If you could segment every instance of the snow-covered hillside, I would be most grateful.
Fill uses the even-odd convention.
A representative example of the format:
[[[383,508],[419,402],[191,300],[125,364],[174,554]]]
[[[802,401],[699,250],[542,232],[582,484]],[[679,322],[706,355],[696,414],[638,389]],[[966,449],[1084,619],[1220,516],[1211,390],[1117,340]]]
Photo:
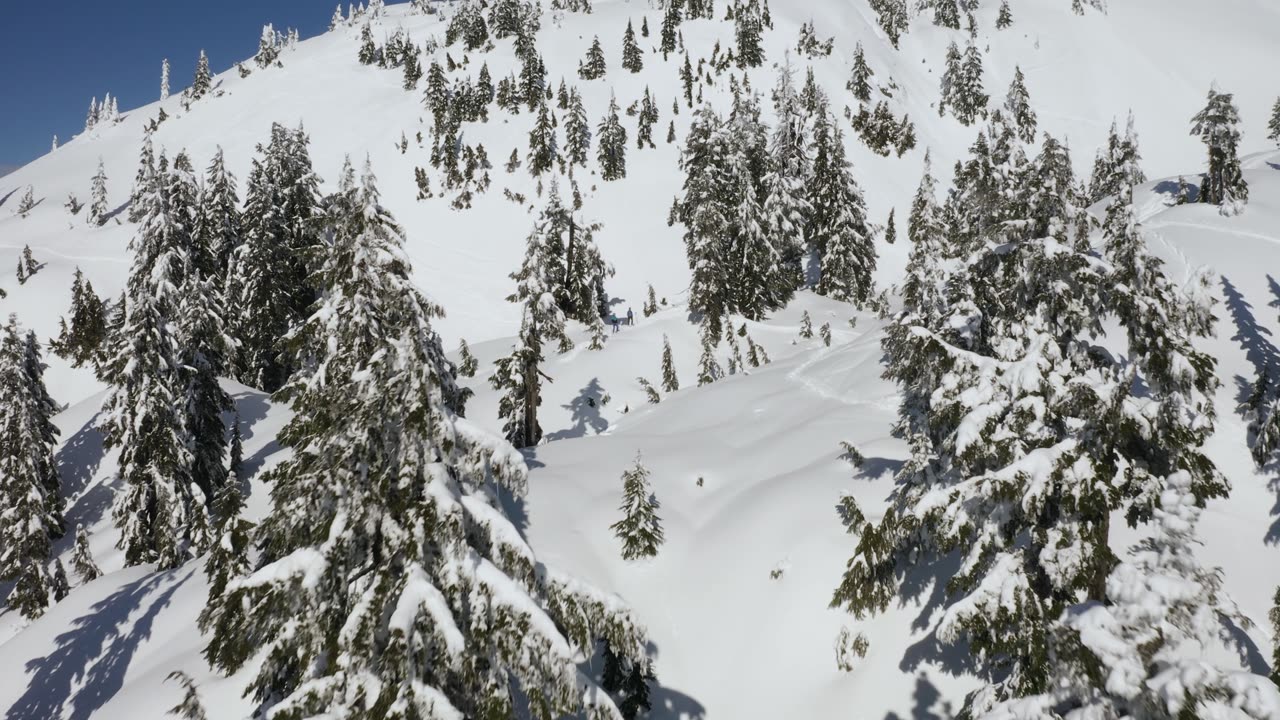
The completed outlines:
[[[668,210],[684,179],[677,158],[693,112],[670,113],[684,55],[655,53],[662,13],[651,0],[595,0],[593,14],[547,12],[538,38],[553,88],[563,77],[580,88],[593,127],[615,94],[623,108],[651,89],[661,113],[652,150],[627,149],[627,178],[613,183],[579,172],[586,219],[604,223],[595,240],[617,272],[606,287],[620,314],[633,307],[638,319],[591,352],[585,327],[573,326],[577,349],[549,359],[542,408],[545,443],[528,451],[530,494],[509,509],[542,562],[619,595],[648,629],[658,682],[650,718],[949,717],[974,685],[968,657],[933,636],[944,595],[940,588],[865,622],[827,605],[854,548],[836,510],[842,494],[852,494],[869,513],[881,512],[908,449],[889,432],[898,410],[898,389],[882,377],[883,319],[807,291],[763,322],[746,324],[772,363],[696,388],[700,341],[685,305],[690,277],[680,225],[668,226]],[[1273,639],[1266,618],[1280,575],[1280,479],[1255,468],[1248,451],[1248,421],[1237,408],[1257,376],[1280,367],[1280,278],[1280,155],[1263,136],[1278,88],[1268,70],[1280,66],[1280,5],[1270,1],[1115,0],[1107,12],[1072,13],[1069,0],[1020,0],[1011,29],[995,30],[996,3],[983,3],[976,16],[987,91],[997,103],[1020,67],[1043,130],[1069,141],[1076,173],[1085,177],[1113,121],[1133,112],[1148,177],[1136,200],[1150,245],[1178,280],[1205,266],[1213,273],[1218,333],[1201,347],[1218,362],[1217,428],[1207,452],[1232,483],[1231,497],[1210,503],[1201,525],[1201,561],[1222,569],[1226,593],[1255,624],[1244,628],[1247,667],[1265,675]],[[417,285],[448,312],[436,325],[449,349],[465,338],[480,362],[466,416],[482,427],[499,432],[498,394],[484,381],[518,329],[520,310],[507,301],[541,198],[530,174],[501,168],[514,147],[524,157],[535,114],[493,110],[487,123],[466,125],[466,141],[487,147],[494,186],[464,210],[450,208],[451,194],[418,201],[413,170],[429,166],[431,119],[420,90],[404,91],[400,72],[357,63],[361,26],[344,26],[283,51],[281,64],[240,77],[234,68],[214,77],[215,94],[183,109],[178,98],[122,112],[121,122],[90,131],[0,180],[0,267],[11,267],[27,245],[43,267],[21,286],[8,275],[0,308],[46,339],[56,336],[76,267],[105,299],[124,289],[135,231],[126,213],[145,127],[162,109],[169,115],[152,137],[156,150],[187,151],[199,171],[221,147],[241,186],[273,123],[305,127],[324,191],[335,189],[344,157],[370,158],[387,207],[404,227]],[[206,667],[195,619],[205,604],[208,584],[199,561],[171,571],[125,566],[110,515],[116,457],[93,424],[105,391],[94,375],[50,354],[46,383],[65,409],[57,418],[68,525],[84,525],[104,576],[79,588],[33,623],[0,605],[0,710],[6,720],[107,717],[159,718],[181,698],[168,673],[182,669],[196,680],[212,718],[246,717],[255,703],[240,696],[252,672],[223,677]],[[873,223],[882,224],[893,209],[902,228],[927,148],[944,187],[978,131],[936,111],[946,46],[969,37],[916,18],[898,50],[890,46],[866,0],[774,0],[764,66],[748,70],[752,87],[767,94],[784,56],[800,74],[809,65],[837,111],[858,104],[844,89],[855,44],[862,43],[878,86],[894,88],[893,111],[914,121],[918,146],[901,157],[875,155],[846,127],[847,147]],[[1236,95],[1251,199],[1243,215],[1223,218],[1211,205],[1170,205],[1178,177],[1202,173],[1206,152],[1189,123],[1213,82]],[[667,539],[656,559],[626,563],[609,526],[619,517],[620,476],[639,452],[650,469]],[[255,474],[285,459],[276,436],[291,414],[263,393],[227,380],[244,426],[246,467]],[[401,26],[415,42],[444,38],[444,22],[405,5],[392,5],[372,26],[380,42]],[[733,23],[699,19],[683,24],[683,42],[694,60],[733,44]],[[63,208],[69,193],[85,202],[100,159],[106,171],[111,220],[97,228]],[[682,388],[649,405],[637,377],[658,382],[664,337],[669,339]],[[625,23],[648,18],[643,71],[632,75],[618,66]],[[899,283],[910,243],[878,241],[877,289]],[[470,53],[461,75],[487,62],[495,80],[520,69],[509,39],[487,53]],[[836,638],[843,628],[866,634],[871,650],[849,673],[836,667]],[[605,79],[581,82],[575,70],[596,35],[610,63]],[[796,54],[800,26],[810,20],[835,46],[829,58]],[[254,477],[246,517],[258,521],[270,508],[268,489]],[[829,322],[833,342],[798,336],[806,311],[816,327]],[[728,80],[719,77],[703,96],[721,108],[729,106]],[[649,284],[666,302],[651,318],[640,315]],[[840,456],[847,441],[867,458],[859,470]],[[14,211],[28,186],[38,203],[25,218]],[[440,47],[434,58],[464,62],[462,49]],[[55,544],[57,554],[70,557],[73,535]],[[678,143],[661,141],[674,120]],[[1137,537],[1117,530],[1117,549]]]

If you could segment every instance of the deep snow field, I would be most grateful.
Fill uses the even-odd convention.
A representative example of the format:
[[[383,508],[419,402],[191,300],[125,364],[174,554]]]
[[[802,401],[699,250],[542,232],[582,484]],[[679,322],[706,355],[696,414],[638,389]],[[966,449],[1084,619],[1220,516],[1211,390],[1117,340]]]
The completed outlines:
[[[750,331],[773,363],[698,389],[698,336],[683,305],[689,277],[680,227],[667,227],[667,211],[681,184],[677,146],[662,143],[679,82],[676,54],[666,63],[653,47],[662,13],[644,0],[595,0],[595,13],[545,17],[539,42],[554,85],[562,75],[579,84],[594,125],[614,91],[624,107],[650,87],[661,111],[654,150],[628,150],[625,181],[582,180],[586,217],[605,223],[596,243],[618,272],[606,289],[638,318],[597,352],[579,347],[548,362],[542,421],[548,439],[527,454],[532,473],[527,501],[511,509],[541,561],[620,595],[650,631],[659,682],[652,718],[946,718],[973,685],[963,654],[933,638],[942,590],[863,623],[827,605],[853,547],[835,510],[841,494],[852,493],[867,510],[882,508],[907,448],[890,434],[898,393],[881,375],[881,319],[808,292]],[[1223,569],[1227,594],[1255,624],[1246,630],[1258,650],[1246,661],[1264,675],[1272,641],[1266,615],[1280,577],[1280,475],[1253,467],[1239,403],[1258,373],[1280,369],[1280,153],[1264,139],[1266,118],[1280,88],[1280,5],[1270,0],[1113,0],[1108,13],[1071,14],[1069,0],[1020,0],[1010,30],[994,30],[995,2],[978,13],[988,92],[997,99],[1021,66],[1043,130],[1069,139],[1077,174],[1086,174],[1112,120],[1134,111],[1148,183],[1136,199],[1150,243],[1176,278],[1207,266],[1215,279],[1217,334],[1205,347],[1219,362],[1218,420],[1208,453],[1233,483],[1231,498],[1211,503],[1201,524],[1203,562]],[[429,161],[413,135],[430,127],[420,92],[403,91],[400,72],[357,64],[358,27],[342,27],[282,53],[282,65],[239,78],[233,68],[214,78],[220,95],[181,110],[175,94],[154,140],[156,151],[186,149],[200,171],[220,145],[243,190],[250,161],[273,121],[307,128],[316,170],[331,189],[345,155],[371,159],[386,205],[405,228],[418,284],[449,313],[437,326],[450,348],[465,337],[481,363],[467,417],[497,431],[497,397],[485,381],[494,359],[506,352],[520,315],[505,299],[539,201],[528,173],[500,168],[514,146],[524,150],[533,116],[494,111],[489,122],[466,130],[484,143],[494,164],[492,189],[460,212],[441,197],[417,202],[412,169]],[[84,524],[103,577],[80,588],[33,623],[0,606],[0,719],[162,718],[181,693],[165,676],[180,668],[196,679],[213,718],[245,718],[252,705],[240,697],[248,672],[224,679],[205,667],[196,622],[207,588],[200,561],[169,572],[123,567],[109,513],[115,460],[92,425],[104,390],[89,372],[49,355],[48,389],[67,409],[57,418],[68,525]],[[23,286],[6,274],[0,307],[46,338],[55,336],[77,265],[104,298],[118,294],[127,275],[133,227],[124,216],[95,228],[62,208],[69,191],[85,199],[100,157],[105,165],[112,209],[128,199],[149,107],[126,110],[123,122],[85,134],[0,180],[0,267],[11,267],[25,244],[46,266]],[[775,0],[765,66],[751,71],[752,85],[767,96],[784,53],[808,19],[836,43],[830,58],[792,57],[798,70],[810,63],[837,110],[856,101],[843,90],[854,43],[862,41],[877,81],[896,80],[895,113],[908,112],[917,127],[918,147],[901,158],[876,156],[847,132],[851,157],[874,223],[896,208],[901,229],[929,147],[943,187],[977,132],[934,110],[945,46],[964,37],[917,17],[897,52],[885,40],[865,0]],[[1235,96],[1243,118],[1243,154],[1251,199],[1243,215],[1227,218],[1202,205],[1168,207],[1170,179],[1201,173],[1206,158],[1188,123],[1214,80]],[[624,562],[609,525],[618,518],[621,473],[639,452],[651,472],[668,539],[652,561]],[[243,421],[247,465],[257,473],[282,459],[274,437],[290,415],[261,392],[227,381]],[[374,27],[379,40],[400,24],[416,42],[444,34],[440,20],[395,4]],[[617,66],[626,19],[649,19],[644,71],[633,76]],[[671,342],[682,388],[650,406],[636,378],[658,379],[664,334]],[[691,57],[708,56],[714,41],[732,42],[732,24],[699,20],[683,26]],[[871,649],[851,673],[837,669],[834,646],[840,628],[867,633]],[[611,65],[603,81],[578,81],[573,70],[597,33]],[[900,278],[908,246],[878,242],[877,286],[889,287]],[[833,343],[797,337],[804,311],[833,329]],[[501,79],[515,62],[509,39],[482,58]],[[669,302],[652,318],[639,313],[649,283]],[[251,521],[268,511],[267,491],[255,483],[247,510]],[[850,441],[868,460],[858,471],[841,458],[840,441]],[[13,211],[28,184],[40,202],[27,219]],[[675,125],[681,139],[693,113],[682,106]],[[503,187],[531,197],[523,206],[503,198]],[[724,107],[727,82],[706,90]],[[395,147],[402,132],[411,139],[408,154]],[[178,86],[185,60],[173,59]],[[70,554],[71,535],[55,549]],[[212,58],[218,68],[239,59]]]

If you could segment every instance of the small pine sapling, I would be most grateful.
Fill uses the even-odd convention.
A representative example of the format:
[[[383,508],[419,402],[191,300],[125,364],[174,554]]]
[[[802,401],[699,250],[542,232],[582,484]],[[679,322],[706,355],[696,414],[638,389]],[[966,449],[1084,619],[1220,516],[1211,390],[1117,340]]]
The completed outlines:
[[[846,441],[842,441],[840,444],[844,452],[841,454],[840,458],[846,460],[852,464],[854,468],[861,469],[865,461],[864,457],[856,447]]]
[[[468,377],[474,377],[478,369],[478,362],[471,352],[465,339],[461,339],[460,342],[458,371],[461,376]]]
[[[623,499],[620,509],[624,515],[623,519],[610,526],[623,544],[622,557],[627,560],[655,556],[664,540],[664,532],[661,526],[661,521],[656,512],[659,505],[649,486],[649,471],[642,465],[641,456],[637,454],[634,467],[623,473]]]
[[[59,602],[67,597],[70,592],[70,585],[66,571],[61,559],[56,559],[54,563],[54,570],[50,587],[51,593],[55,602]]]
[[[663,377],[662,386],[664,391],[669,393],[674,392],[679,390],[679,382],[674,365],[670,343],[666,335],[664,334],[663,342],[664,346],[662,358],[662,369]]]
[[[207,714],[199,697],[197,686],[192,678],[186,673],[182,671],[172,671],[165,680],[175,680],[180,683],[183,688],[183,698],[179,703],[169,710],[167,714],[187,720],[208,720]]]
[[[88,540],[87,534],[82,526],[77,526],[75,543],[71,561],[72,568],[83,584],[90,582],[98,578],[102,574],[93,559]]]
[[[647,298],[645,302],[642,306],[642,312],[645,317],[650,317],[658,311],[656,296],[653,286],[650,284],[648,287]]]
[[[804,339],[811,339],[813,336],[813,328],[811,318],[807,310],[805,310],[802,315],[799,336]]]
[[[661,402],[661,397],[657,390],[650,381],[643,377],[637,377],[637,381],[645,393],[647,401],[652,404],[657,404]]]
[[[832,335],[830,325],[829,323],[824,323],[820,329],[820,335],[826,347],[830,347],[832,343]]]

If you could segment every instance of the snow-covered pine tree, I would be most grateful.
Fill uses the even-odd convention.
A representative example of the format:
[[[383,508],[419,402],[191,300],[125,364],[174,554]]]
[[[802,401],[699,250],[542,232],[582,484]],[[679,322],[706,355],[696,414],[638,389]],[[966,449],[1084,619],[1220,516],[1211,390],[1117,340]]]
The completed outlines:
[[[618,105],[615,96],[611,95],[608,112],[597,127],[598,146],[597,157],[601,172],[601,178],[606,181],[618,180],[626,177],[626,156],[627,132],[620,122]]]
[[[204,656],[212,667],[224,668],[235,661],[239,646],[238,625],[242,620],[242,611],[228,603],[227,586],[232,580],[249,575],[253,567],[249,559],[254,526],[243,518],[243,502],[238,474],[238,459],[233,456],[231,467],[218,487],[213,499],[212,512],[215,522],[213,533],[214,539],[204,567],[209,583],[208,599],[197,620],[198,628],[210,639],[204,650]],[[234,439],[239,439],[238,419],[233,427]]]
[[[218,147],[207,169],[200,197],[199,210],[195,225],[194,242],[212,262],[200,269],[207,278],[214,281],[220,293],[226,288],[233,257],[242,240],[243,231],[238,199],[236,178],[226,168],[222,148]]]
[[[1238,151],[1240,132],[1238,127],[1240,119],[1232,94],[1219,92],[1216,87],[1209,90],[1207,106],[1192,118],[1192,135],[1198,135],[1208,150],[1208,171],[1200,188],[1199,201],[1218,205],[1220,214],[1229,216],[1241,213],[1248,200],[1248,186],[1241,172]]]
[[[696,109],[681,157],[681,167],[685,171],[684,194],[679,203],[679,218],[685,225],[686,254],[692,276],[689,288],[689,310],[702,317],[704,341],[710,336],[712,350],[722,332],[722,318],[731,304],[729,261],[723,239],[729,235],[730,221],[724,203],[726,191],[722,168],[726,166],[731,149],[722,128],[723,121],[709,104]],[[704,360],[708,351],[704,344]]]
[[[335,7],[335,10],[330,22],[328,29],[331,33],[346,23],[340,4]]]
[[[643,52],[637,42],[631,21],[629,19],[624,33],[623,44],[622,67],[632,73],[639,73],[643,68]]]
[[[1001,0],[1001,4],[999,8],[996,23],[997,30],[1001,30],[1006,29],[1011,26],[1013,22],[1013,18],[1008,0]]]
[[[60,537],[63,531],[60,495],[49,496],[49,474],[51,465],[56,477],[56,466],[43,426],[51,424],[46,406],[40,395],[44,383],[35,386],[26,367],[26,350],[16,316],[11,315],[0,339],[0,517],[8,518],[0,532],[0,581],[14,583],[6,604],[28,618],[38,618],[54,601],[54,577],[48,566],[51,553],[51,538]]]
[[[16,211],[18,215],[24,218],[27,217],[36,204],[34,194],[33,187],[28,185],[20,199]]]
[[[183,400],[185,381],[180,364],[181,348],[176,332],[194,209],[194,180],[181,167],[170,171],[162,154],[154,181],[141,199],[144,218],[132,244],[134,258],[126,288],[124,324],[109,363],[112,386],[104,403],[101,423],[107,446],[120,448],[118,475],[122,485],[113,508],[113,517],[121,535],[117,546],[125,552],[126,566],[155,562],[162,568],[175,568],[206,543],[205,499],[193,492],[191,481],[191,456],[185,431]]]
[[[734,14],[735,38],[737,49],[736,58],[739,68],[758,67],[764,63],[765,55],[761,40],[764,25],[759,0],[746,0],[737,4]]]
[[[210,69],[208,58],[203,48],[199,55],[191,86],[187,92],[189,99],[193,101],[201,98],[207,94],[211,89],[212,85],[212,75]]]
[[[569,110],[565,118],[566,157],[571,165],[579,165],[585,167],[588,160],[592,139],[591,130],[581,97],[575,87],[569,94]]]
[[[459,353],[458,374],[464,377],[474,377],[478,369],[478,362],[472,353],[465,339],[460,339]]]
[[[935,25],[955,30],[960,30],[960,8],[956,0],[930,0],[933,10],[933,16],[932,20]]]
[[[877,14],[880,26],[895,49],[899,48],[899,41],[902,34],[906,32],[910,20],[910,16],[907,5],[906,0],[870,0],[870,6]]]
[[[538,115],[533,128],[529,131],[529,150],[526,163],[531,175],[538,176],[552,169],[559,157],[559,153],[555,131],[555,120],[548,103],[544,101],[539,103],[538,110]]]
[[[806,244],[805,231],[812,208],[807,198],[806,185],[809,179],[811,162],[806,135],[807,115],[796,94],[789,59],[780,70],[773,94],[773,104],[777,122],[769,144],[769,168],[763,179],[765,194],[764,207],[765,221],[780,256],[784,286],[779,288],[777,298],[780,305],[788,302],[803,280],[803,264]]]
[[[803,310],[799,332],[799,336],[804,339],[811,339],[813,336],[812,320],[807,310]]]
[[[271,392],[281,388],[294,368],[281,353],[280,339],[309,315],[316,293],[309,279],[307,259],[320,243],[311,220],[318,206],[318,179],[311,167],[306,134],[300,129],[292,131],[273,123],[269,145],[259,149],[261,157],[253,159],[242,217],[242,244],[235,250],[230,275],[227,306],[232,310],[227,326],[239,345],[236,369],[241,382]]]
[[[913,450],[883,520],[858,526],[858,548],[832,601],[860,616],[882,612],[899,593],[901,578],[944,555],[959,554],[961,565],[944,584],[950,599],[937,630],[943,643],[967,642],[989,684],[968,698],[965,713],[975,717],[1004,700],[1041,694],[1054,688],[1054,665],[1046,650],[1061,612],[1081,601],[1107,602],[1107,578],[1117,564],[1109,546],[1110,518],[1120,510],[1134,523],[1151,518],[1160,479],[1180,470],[1189,471],[1195,503],[1225,493],[1225,484],[1199,447],[1212,429],[1213,364],[1191,348],[1191,338],[1208,333],[1212,320],[1207,303],[1196,296],[1176,297],[1155,264],[1146,263],[1142,282],[1128,281],[1119,242],[1107,248],[1109,262],[1101,262],[1092,249],[1030,234],[1031,222],[1009,222],[997,227],[1003,241],[966,249],[946,279],[947,316],[930,328],[927,314],[905,312],[885,340],[889,376],[904,387],[898,430]],[[1156,321],[1156,307],[1168,312],[1156,347],[1131,341],[1132,360],[1103,350],[1109,319],[1144,330]],[[1124,308],[1121,292],[1132,293],[1135,313]],[[1136,394],[1149,381],[1154,392]]]
[[[327,255],[316,276],[323,290],[318,312],[291,334],[292,345],[313,355],[281,393],[296,413],[280,437],[294,454],[270,472],[273,507],[256,534],[262,553],[252,574],[229,581],[221,605],[231,610],[210,641],[224,641],[217,667],[230,673],[261,657],[249,687],[262,712],[355,715],[375,709],[385,717],[512,717],[520,696],[551,717],[581,713],[594,717],[616,717],[617,708],[575,664],[602,636],[629,658],[643,662],[645,638],[627,612],[583,584],[540,565],[496,498],[496,487],[521,495],[528,473],[520,456],[460,417],[464,396],[431,323],[442,312],[414,287],[400,229],[379,203],[371,174],[360,187],[326,203]],[[342,664],[321,661],[325,657],[343,657]]]
[[[1155,533],[1137,545],[1106,579],[1106,601],[1079,604],[1066,610],[1054,624],[1045,649],[1050,675],[1047,692],[1003,702],[977,715],[985,720],[1018,720],[1049,717],[1107,717],[1198,718],[1229,717],[1256,720],[1272,720],[1280,709],[1280,692],[1269,679],[1238,665],[1211,659],[1210,652],[1225,634],[1223,619],[1236,614],[1222,594],[1220,572],[1202,566],[1195,556],[1198,518],[1202,512],[1189,473],[1181,471],[1160,479],[1154,517]]]
[[[850,78],[846,85],[846,89],[850,92],[861,102],[871,102],[871,88],[870,81],[873,76],[873,72],[866,61],[863,45],[859,41],[855,48]]]
[[[764,174],[769,165],[767,128],[761,123],[758,99],[749,87],[740,89],[734,84],[735,96],[732,110],[723,131],[730,146],[723,169],[725,184],[722,199],[730,225],[728,252],[731,274],[731,310],[752,319],[760,319],[767,311],[784,305],[794,295],[795,279],[786,269],[782,252],[792,240],[771,236],[768,216],[760,200]]]
[[[83,584],[89,583],[102,575],[92,556],[88,540],[88,536],[83,527],[78,525],[76,529],[75,543],[71,560],[72,568]]]
[[[679,382],[675,368],[670,343],[665,333],[663,339],[662,370],[663,376],[662,385],[662,389],[666,392],[670,393],[679,390]]]
[[[678,0],[669,0],[666,4],[660,34],[660,50],[663,54],[663,59],[667,59],[668,55],[676,50],[679,28],[682,21],[682,2]]]
[[[44,381],[44,371],[48,368],[43,359],[40,344],[34,331],[28,330],[22,341],[22,367],[29,390],[29,395],[32,405],[29,419],[31,431],[44,450],[35,456],[35,467],[44,486],[47,508],[57,524],[50,532],[54,539],[62,538],[65,530],[62,520],[64,505],[61,489],[61,478],[55,452],[60,431],[51,419],[63,409],[51,396]]]
[[[1015,74],[1007,93],[1004,105],[1007,118],[1013,122],[1017,129],[1017,135],[1022,142],[1030,144],[1034,142],[1036,136],[1037,122],[1036,115],[1030,104],[1029,95],[1025,83],[1025,77],[1019,67],[1015,67]]]
[[[1090,204],[1095,203],[1119,192],[1123,184],[1137,185],[1146,180],[1138,165],[1139,158],[1134,137],[1132,113],[1128,119],[1126,134],[1122,136],[1118,134],[1115,122],[1111,124],[1106,148],[1099,151],[1096,155],[1088,192]],[[1133,177],[1126,177],[1118,172],[1117,168],[1130,168],[1138,174]]]
[[[134,223],[140,223],[144,217],[145,211],[143,197],[153,190],[152,186],[157,182],[151,130],[145,130],[140,152],[139,165],[138,169],[130,196],[128,215],[129,220]]]
[[[610,526],[622,544],[622,558],[627,560],[655,557],[664,540],[664,532],[661,526],[661,521],[656,512],[658,505],[649,483],[649,472],[644,466],[638,453],[633,466],[623,473],[623,499],[620,509],[624,518]]]
[[[1277,98],[1272,110],[1271,116],[1267,125],[1268,131],[1267,138],[1280,144],[1280,98]]]
[[[597,35],[583,60],[579,62],[578,76],[584,80],[594,80],[605,76],[607,69],[607,64],[603,50]]]
[[[816,292],[837,299],[860,303],[870,297],[872,289],[871,275],[875,268],[876,256],[872,234],[866,220],[866,211],[862,193],[853,177],[850,163],[846,158],[842,131],[836,117],[824,109],[815,119],[813,135],[814,158],[809,198],[812,209],[810,218],[809,235],[819,255],[821,270]]]
[[[652,150],[655,146],[653,140],[653,127],[659,119],[659,111],[647,85],[638,112],[637,137],[637,149],[644,149],[646,145]]]
[[[642,307],[642,311],[645,317],[650,317],[658,311],[658,303],[653,285],[649,283],[645,302]]]
[[[189,248],[187,269],[178,306],[177,339],[185,378],[182,402],[185,414],[184,427],[191,453],[190,479],[200,490],[204,501],[211,504],[221,486],[225,481],[226,429],[221,416],[233,408],[230,396],[220,386],[219,377],[227,374],[234,342],[225,331],[225,307],[216,268],[217,260],[212,248],[204,246],[197,236]],[[205,263],[196,261],[201,255],[207,259]],[[206,263],[215,267],[212,273]]]
[[[87,364],[96,365],[102,361],[102,353],[107,333],[104,304],[94,291],[90,282],[85,279],[81,270],[76,267],[71,292],[70,323],[64,318],[60,320],[60,334],[49,344],[54,353],[71,363],[73,367],[82,367]]]
[[[565,316],[557,302],[548,276],[554,274],[547,266],[560,262],[558,254],[548,243],[560,242],[557,236],[544,230],[548,218],[544,218],[528,236],[525,258],[520,269],[510,276],[517,282],[516,291],[506,299],[522,306],[522,324],[512,352],[495,363],[495,372],[489,379],[491,385],[502,393],[499,405],[499,417],[504,420],[504,434],[507,441],[519,448],[535,446],[542,440],[542,431],[538,418],[542,382],[547,376],[539,369],[545,359],[543,347],[549,340],[558,340],[562,351],[571,348],[572,344],[565,332]]]
[[[266,24],[262,29],[258,51],[254,57],[255,63],[261,68],[268,68],[278,60],[280,48],[280,37],[271,24]]]
[[[965,50],[961,75],[956,88],[955,110],[958,119],[967,126],[980,117],[986,117],[989,96],[984,92],[982,54],[976,44],[970,43]]]
[[[170,92],[170,65],[168,59],[164,58],[162,62],[160,94],[160,101],[162,102],[168,99]]]
[[[91,199],[87,220],[90,224],[100,226],[105,222],[109,209],[107,202],[106,178],[103,161],[100,157],[97,172],[92,180]]]
[[[723,371],[715,356],[715,351],[720,338],[712,332],[713,327],[710,317],[704,315],[700,325],[700,331],[702,350],[699,362],[699,372],[698,383],[699,387],[715,382],[723,376]]]
[[[43,267],[43,263],[37,262],[29,245],[24,245],[18,263],[18,278],[20,283],[24,283],[38,272]]]
[[[86,116],[85,125],[84,129],[86,133],[90,132],[96,125],[99,121],[100,112],[95,95],[91,100],[91,104]]]

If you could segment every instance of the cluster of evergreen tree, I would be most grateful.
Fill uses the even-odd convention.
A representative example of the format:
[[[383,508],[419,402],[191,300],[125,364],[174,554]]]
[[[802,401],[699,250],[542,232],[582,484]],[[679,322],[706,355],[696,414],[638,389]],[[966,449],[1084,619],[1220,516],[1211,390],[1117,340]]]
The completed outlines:
[[[108,446],[121,449],[118,472],[122,486],[112,513],[121,534],[119,544],[129,565],[155,562],[162,568],[174,568],[208,548],[210,541],[209,509],[215,493],[226,479],[225,460],[226,441],[222,415],[231,402],[218,383],[235,344],[227,334],[224,288],[226,273],[215,245],[219,235],[210,227],[216,212],[212,193],[202,193],[186,154],[176,154],[171,167],[162,153],[155,167],[148,170],[138,190],[141,223],[131,248],[135,256],[115,326],[109,329],[100,375],[111,385],[101,420]],[[68,333],[68,350],[86,355],[97,324],[90,289],[72,309],[74,333]],[[205,188],[225,186],[220,155],[211,169]],[[76,322],[82,309],[88,318],[80,328]]]
[[[538,420],[542,383],[546,376],[541,367],[545,360],[545,345],[554,340],[560,353],[572,349],[572,343],[566,333],[565,320],[572,319],[594,328],[596,337],[603,337],[602,316],[607,312],[608,301],[604,288],[604,280],[614,271],[602,258],[592,236],[601,227],[597,224],[580,225],[560,200],[558,186],[553,179],[547,204],[527,239],[526,254],[521,266],[512,276],[517,285],[516,290],[507,300],[522,307],[521,328],[511,353],[497,361],[490,384],[502,393],[499,408],[506,439],[517,447],[535,446],[542,440],[542,430]]]
[[[206,655],[219,670],[235,673],[255,658],[263,658],[248,688],[264,713],[372,713],[386,717],[464,716],[508,718],[523,701],[549,717],[590,711],[600,717],[619,712],[611,698],[579,670],[575,660],[603,637],[623,657],[646,666],[643,633],[627,614],[598,593],[539,565],[498,503],[496,489],[522,493],[527,472],[522,459],[506,445],[483,434],[462,418],[466,396],[431,324],[443,313],[413,286],[402,232],[380,202],[374,177],[367,168],[359,184],[345,172],[336,193],[320,201],[314,224],[324,236],[315,257],[313,310],[288,333],[289,364],[298,368],[277,396],[291,405],[295,416],[280,436],[293,455],[269,473],[273,508],[252,535],[260,555],[247,570],[231,575],[211,597],[202,624],[210,635]]]
[[[1211,87],[1206,106],[1192,118],[1193,125],[1192,134],[1199,136],[1208,149],[1208,171],[1203,177],[1199,195],[1199,202],[1217,204],[1221,214],[1229,216],[1241,213],[1248,200],[1248,186],[1242,175],[1238,154],[1238,146],[1241,134],[1238,128],[1240,117],[1231,95]]]
[[[976,119],[986,116],[989,98],[983,87],[983,73],[982,54],[975,44],[970,43],[962,55],[957,45],[953,42],[948,49],[941,81],[941,96],[938,103],[939,116],[943,116],[949,108],[954,117],[966,126],[973,124]]]
[[[943,644],[966,643],[985,685],[966,699],[964,715],[988,718],[1206,716],[1225,706],[1239,708],[1260,691],[1262,678],[1194,662],[1199,669],[1188,677],[1185,650],[1213,639],[1212,621],[1225,610],[1216,595],[1217,577],[1191,561],[1196,507],[1227,492],[1228,484],[1201,449],[1214,424],[1214,360],[1193,347],[1196,340],[1211,333],[1213,318],[1202,280],[1186,289],[1175,286],[1146,248],[1132,207],[1138,150],[1132,131],[1120,143],[1129,147],[1104,182],[1119,189],[1103,223],[1101,247],[1092,247],[1065,149],[1047,135],[1039,157],[1029,161],[1019,144],[1016,124],[997,111],[956,173],[956,186],[940,206],[928,166],[912,208],[908,234],[913,244],[902,292],[904,306],[886,333],[887,374],[903,391],[896,430],[912,449],[882,520],[869,522],[854,503],[849,516],[858,545],[831,603],[863,616],[882,612],[907,590],[903,579],[955,556],[960,563],[943,582],[949,601],[936,631]],[[1111,522],[1117,514],[1132,524],[1155,523],[1155,535],[1123,560],[1111,550]]]

